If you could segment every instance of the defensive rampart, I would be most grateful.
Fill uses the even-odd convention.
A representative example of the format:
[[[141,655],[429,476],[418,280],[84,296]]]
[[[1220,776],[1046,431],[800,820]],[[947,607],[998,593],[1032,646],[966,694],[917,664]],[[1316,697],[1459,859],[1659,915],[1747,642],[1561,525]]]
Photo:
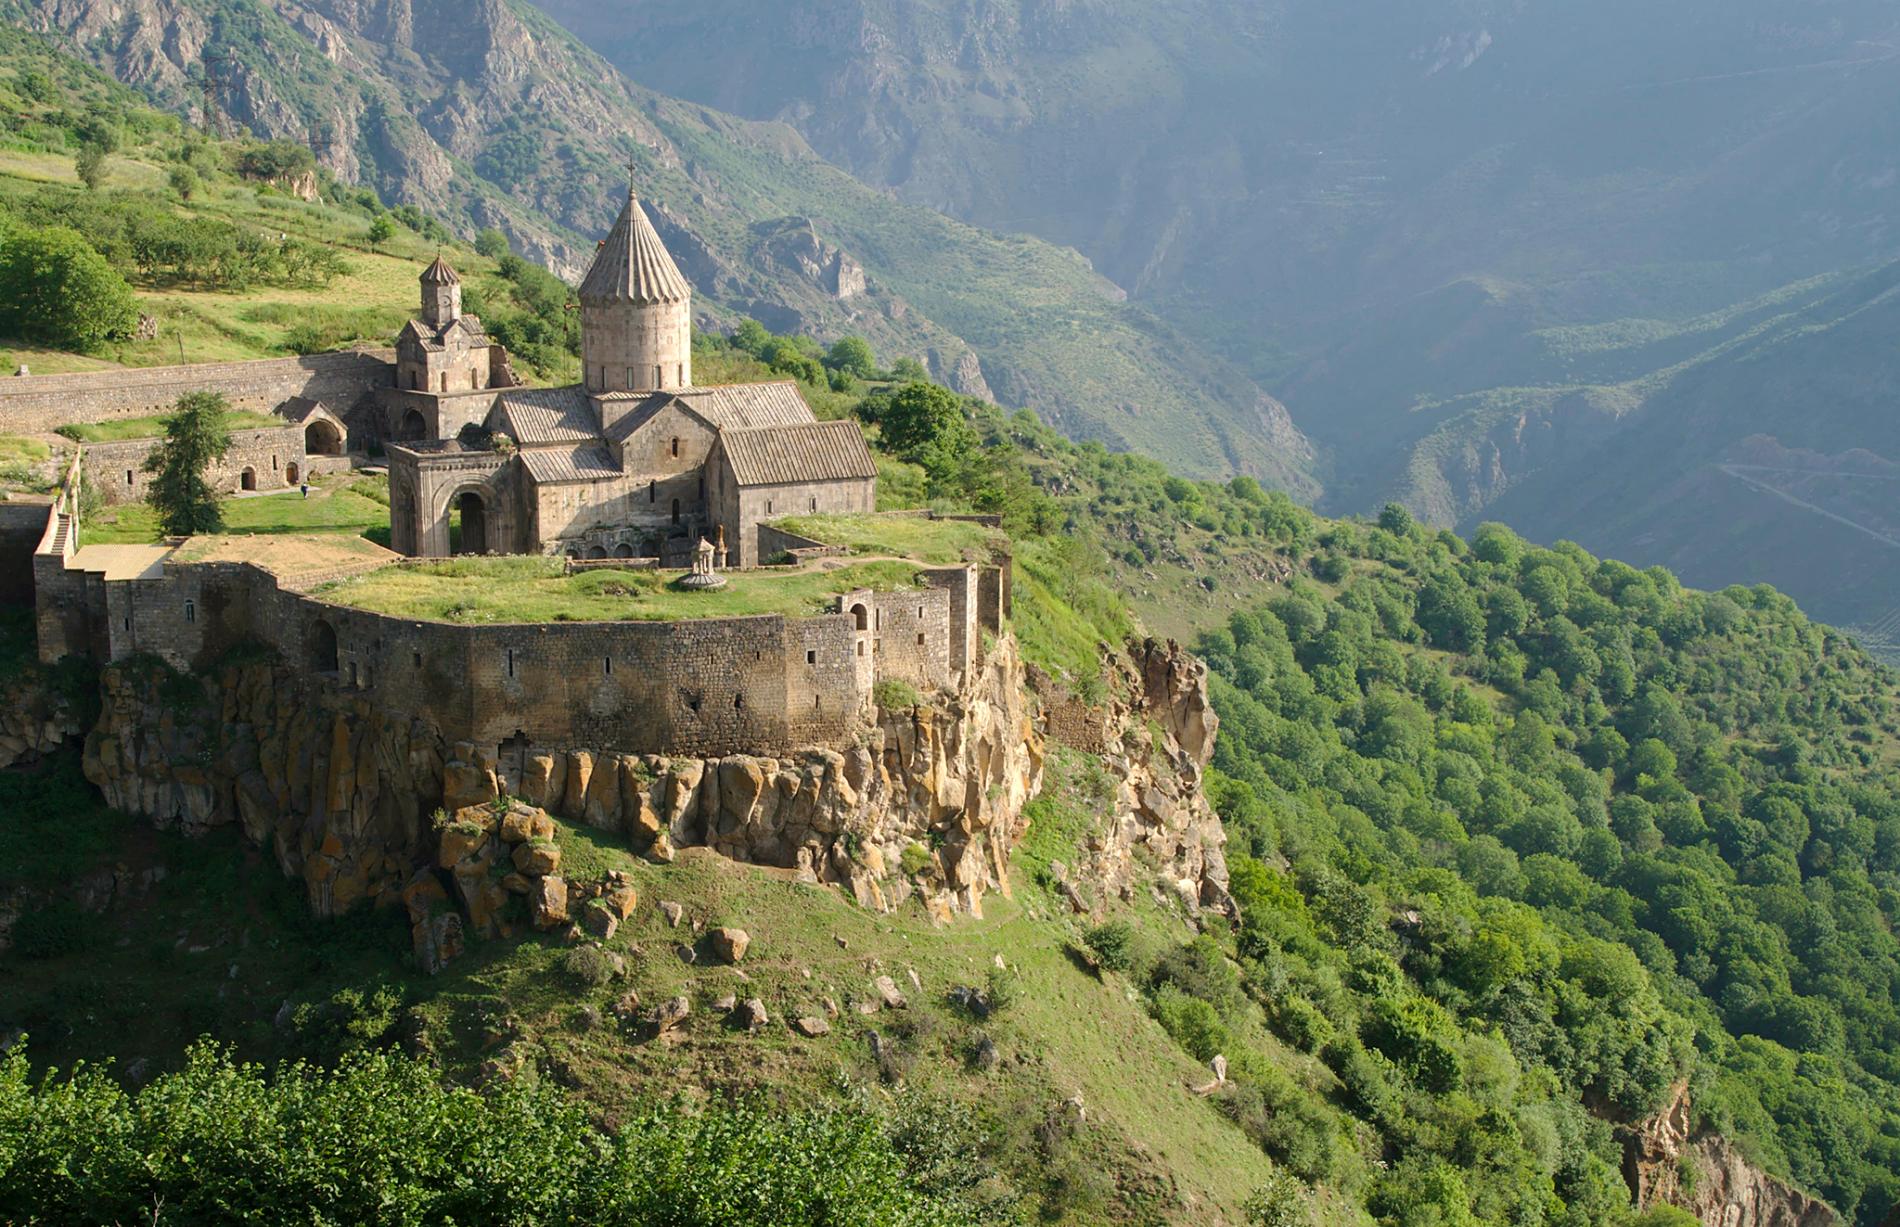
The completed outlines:
[[[0,378],[0,433],[33,433],[53,430],[61,426],[161,414],[168,411],[185,392],[206,391],[223,394],[233,409],[272,411],[288,399],[299,396],[328,403],[340,412],[349,409],[368,392],[393,386],[393,350],[362,350],[263,360]]]

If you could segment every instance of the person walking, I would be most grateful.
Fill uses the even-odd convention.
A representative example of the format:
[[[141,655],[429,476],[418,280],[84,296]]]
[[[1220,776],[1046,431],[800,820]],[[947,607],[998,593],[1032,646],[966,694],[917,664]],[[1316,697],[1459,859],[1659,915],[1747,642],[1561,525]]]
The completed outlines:
[[[303,499],[307,501],[309,493],[309,485],[307,480],[300,482],[300,491]]]

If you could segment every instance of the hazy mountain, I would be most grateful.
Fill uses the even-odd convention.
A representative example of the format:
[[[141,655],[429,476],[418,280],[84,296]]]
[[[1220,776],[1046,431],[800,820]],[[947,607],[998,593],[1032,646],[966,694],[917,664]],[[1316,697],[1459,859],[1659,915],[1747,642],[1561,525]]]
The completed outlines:
[[[1337,4],[1322,0],[806,0],[764,7],[739,1],[540,0],[542,6],[644,84],[753,117],[790,122],[824,155],[909,200],[1075,246],[1139,303],[1243,366],[1273,391],[1322,450],[1328,509],[1364,512],[1395,496],[1441,524],[1504,516],[1542,538],[1569,536],[1639,561],[1668,561],[1702,584],[1773,578],[1826,616],[1859,622],[1895,602],[1853,576],[1882,540],[1708,467],[1725,457],[1761,454],[1757,434],[1830,456],[1858,446],[1895,462],[1880,313],[1855,314],[1860,273],[1900,250],[1900,12],[1871,0],[1832,3],[1447,0]],[[1745,533],[1730,514],[1732,498],[1752,499]]]
[[[962,390],[1036,408],[1071,434],[1163,456],[1198,474],[1245,470],[1310,493],[1309,448],[1278,405],[1242,372],[1136,306],[1074,253],[1032,239],[989,234],[865,187],[819,158],[790,126],[744,121],[631,84],[546,18],[513,0],[54,0],[10,6],[16,20],[52,34],[176,110],[200,115],[207,61],[220,111],[256,133],[310,141],[341,178],[373,184],[390,202],[412,202],[466,229],[497,225],[529,252],[572,275],[613,216],[631,158],[637,183],[708,308],[826,337],[859,331],[889,357],[911,353]]]

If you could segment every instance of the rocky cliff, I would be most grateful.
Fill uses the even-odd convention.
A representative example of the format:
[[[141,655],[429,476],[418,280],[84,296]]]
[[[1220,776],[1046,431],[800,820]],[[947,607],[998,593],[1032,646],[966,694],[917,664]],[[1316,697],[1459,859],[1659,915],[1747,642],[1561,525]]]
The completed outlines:
[[[1752,1165],[1725,1137],[1694,1129],[1688,1085],[1685,1081],[1675,1086],[1659,1112],[1624,1131],[1625,1175],[1639,1209],[1670,1203],[1692,1212],[1706,1227],[1839,1227],[1842,1221],[1833,1209]]]
[[[235,822],[304,886],[314,911],[334,916],[362,903],[396,899],[417,866],[439,858],[438,810],[454,816],[510,796],[573,821],[621,833],[656,861],[694,845],[841,886],[870,907],[890,908],[918,893],[939,916],[980,909],[985,891],[1006,887],[1009,853],[1019,835],[1022,809],[1041,784],[1041,738],[1031,723],[1015,641],[1006,636],[960,692],[930,695],[913,708],[868,715],[853,745],[701,760],[627,755],[606,747],[512,754],[503,762],[492,749],[445,742],[438,730],[421,722],[390,718],[366,701],[317,689],[291,669],[260,661],[193,678],[138,664],[109,668],[102,679],[103,711],[85,741],[84,772],[114,807],[193,832]]]

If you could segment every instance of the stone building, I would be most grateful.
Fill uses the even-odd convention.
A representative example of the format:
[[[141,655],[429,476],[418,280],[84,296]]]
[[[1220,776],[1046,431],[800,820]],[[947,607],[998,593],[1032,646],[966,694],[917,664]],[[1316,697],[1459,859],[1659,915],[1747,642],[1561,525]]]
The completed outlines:
[[[399,341],[397,389],[390,395],[394,443],[390,448],[392,542],[399,552],[420,557],[467,553],[561,553],[584,558],[652,556],[683,563],[697,539],[726,536],[730,566],[759,562],[758,525],[789,514],[874,511],[876,466],[854,422],[818,422],[793,382],[697,387],[691,381],[691,290],[632,193],[581,284],[582,376],[580,384],[550,389],[480,388],[479,323],[467,329],[453,272],[439,261],[423,277],[424,318],[410,324]]]

